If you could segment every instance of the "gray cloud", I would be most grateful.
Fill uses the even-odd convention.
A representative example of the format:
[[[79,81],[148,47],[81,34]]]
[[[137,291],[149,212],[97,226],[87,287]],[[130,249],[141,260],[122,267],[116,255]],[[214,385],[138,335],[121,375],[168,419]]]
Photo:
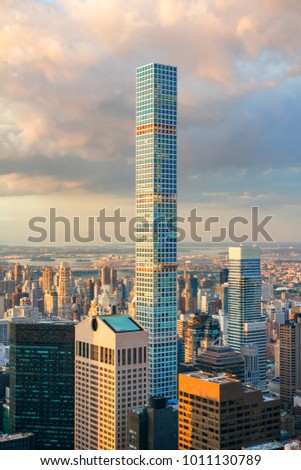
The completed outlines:
[[[179,65],[179,196],[183,204],[201,200],[209,204],[250,204],[259,200],[261,204],[289,204],[289,198],[300,197],[297,172],[300,167],[300,137],[299,124],[301,115],[300,76],[301,39],[300,22],[300,1],[269,0],[249,2],[237,0],[126,0],[95,1],[57,0],[49,4],[37,1],[10,0],[1,4],[0,57],[2,65],[0,72],[0,196],[47,195],[84,193],[113,195],[134,198],[134,184],[135,68],[141,64],[156,61]]]

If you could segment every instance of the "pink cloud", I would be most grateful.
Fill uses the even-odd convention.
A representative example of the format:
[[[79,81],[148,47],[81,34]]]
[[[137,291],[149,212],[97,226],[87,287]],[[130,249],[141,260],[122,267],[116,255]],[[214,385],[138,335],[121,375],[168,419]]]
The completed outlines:
[[[52,194],[58,192],[63,192],[72,189],[73,191],[80,188],[80,183],[73,181],[59,181],[53,177],[45,176],[26,176],[15,173],[0,176],[0,197],[15,196],[31,195]]]

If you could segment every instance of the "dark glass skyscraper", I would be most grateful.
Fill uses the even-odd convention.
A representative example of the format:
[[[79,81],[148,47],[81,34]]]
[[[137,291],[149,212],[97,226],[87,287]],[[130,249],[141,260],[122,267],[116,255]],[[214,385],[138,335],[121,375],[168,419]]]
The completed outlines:
[[[177,337],[176,332],[177,310],[177,254],[175,233],[171,233],[171,225],[176,223],[177,205],[177,67],[153,63],[137,68],[136,148],[136,215],[141,218],[136,246],[136,318],[149,333],[149,395],[177,398]]]
[[[11,323],[10,336],[10,433],[31,432],[35,434],[35,445],[37,450],[70,450],[74,448],[74,323],[67,321],[41,321],[35,323],[20,319]]]

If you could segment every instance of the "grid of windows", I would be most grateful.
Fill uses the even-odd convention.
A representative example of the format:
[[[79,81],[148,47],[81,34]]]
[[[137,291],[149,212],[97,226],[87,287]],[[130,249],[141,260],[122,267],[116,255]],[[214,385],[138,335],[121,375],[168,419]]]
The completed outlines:
[[[177,135],[177,68],[168,65],[150,64],[137,69],[136,149],[136,215],[142,219],[137,225],[136,262],[136,287],[137,291],[136,310],[137,320],[149,331],[149,395],[160,395],[169,398],[177,398],[177,352],[176,321],[177,309],[176,288],[177,250],[174,229],[177,213]]]
[[[35,450],[67,450],[73,449],[74,433],[74,324],[70,322],[43,322],[29,323],[25,322],[11,323],[10,352],[10,386],[11,394],[9,420],[11,434],[26,432],[29,430],[35,434]]]
[[[147,369],[148,359],[147,342],[147,334],[143,330],[113,333],[108,327],[104,320],[99,323],[97,331],[92,344],[86,334],[86,329],[91,329],[91,318],[77,325],[75,348],[75,449],[80,450],[100,449],[105,450],[128,449],[128,411],[133,408],[142,408],[147,403],[147,384],[148,380]]]
[[[228,300],[228,343],[235,351],[240,352],[243,346],[252,343],[257,344],[258,348],[259,379],[261,383],[265,383],[266,375],[266,329],[265,320],[261,313],[261,287],[260,254],[259,249],[252,247],[234,247],[229,249],[229,277]],[[253,383],[254,387],[260,385]]]
[[[238,390],[241,385],[229,382],[221,385],[219,391],[209,386],[207,381],[201,381],[196,387],[190,382],[186,384],[182,379],[179,394],[179,449],[197,449],[201,450],[238,449],[250,444],[279,438],[279,409],[280,403],[278,399],[265,398],[260,391],[251,388]],[[194,387],[198,392],[190,390]]]

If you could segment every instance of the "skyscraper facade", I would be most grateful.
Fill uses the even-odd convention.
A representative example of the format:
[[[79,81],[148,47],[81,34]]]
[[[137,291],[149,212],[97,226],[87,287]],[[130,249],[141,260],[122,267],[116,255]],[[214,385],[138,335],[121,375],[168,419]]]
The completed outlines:
[[[46,291],[46,292],[44,296],[44,312],[46,316],[53,317],[58,316],[58,295],[56,291],[55,290]]]
[[[65,262],[60,263],[59,275],[58,298],[58,313],[59,317],[67,319],[72,319],[71,300],[71,272],[69,264]]]
[[[136,147],[136,215],[141,221],[137,223],[136,262],[136,318],[149,333],[149,396],[162,396],[169,398],[177,398],[177,338],[176,331],[177,309],[177,259],[176,240],[171,225],[175,225],[177,212],[177,135],[177,67],[152,63],[138,68],[137,72]]]
[[[219,450],[226,449],[238,450],[247,445],[278,439],[280,435],[280,400],[263,394],[260,390],[246,386],[232,376],[225,373],[215,375],[199,371],[194,371],[179,375],[179,450]]]
[[[299,313],[295,315],[296,327],[296,390],[299,395],[301,394],[301,314]]]
[[[280,346],[280,397],[283,404],[288,406],[292,406],[295,394],[296,394],[296,325],[294,321],[289,321],[289,320],[279,326],[280,330],[279,332]]]
[[[127,427],[128,413],[130,409],[143,407],[147,401],[147,332],[135,321],[127,315],[107,315],[90,317],[76,325],[75,384],[75,449],[80,450],[123,450],[128,448],[128,431]]]
[[[10,410],[9,417],[10,433],[31,432],[35,434],[35,450],[73,450],[74,444],[74,323],[62,320],[58,321],[44,320],[34,322],[30,320],[21,318],[11,322],[10,329]]]
[[[53,287],[53,268],[49,266],[47,266],[43,269],[42,274],[42,289],[44,293],[47,291],[51,291]]]
[[[17,285],[21,284],[22,282],[22,267],[18,261],[14,266],[14,279]]]
[[[101,269],[101,281],[103,289],[104,287],[105,286],[109,286],[111,282],[110,273],[110,267],[108,266],[103,266]]]
[[[240,247],[229,247],[228,312],[228,345],[241,354],[241,347],[247,344],[254,343],[258,346],[258,383],[252,385],[259,386],[265,384],[266,374],[266,327],[265,320],[261,314],[261,282],[260,259],[260,252],[258,248],[252,247]]]

